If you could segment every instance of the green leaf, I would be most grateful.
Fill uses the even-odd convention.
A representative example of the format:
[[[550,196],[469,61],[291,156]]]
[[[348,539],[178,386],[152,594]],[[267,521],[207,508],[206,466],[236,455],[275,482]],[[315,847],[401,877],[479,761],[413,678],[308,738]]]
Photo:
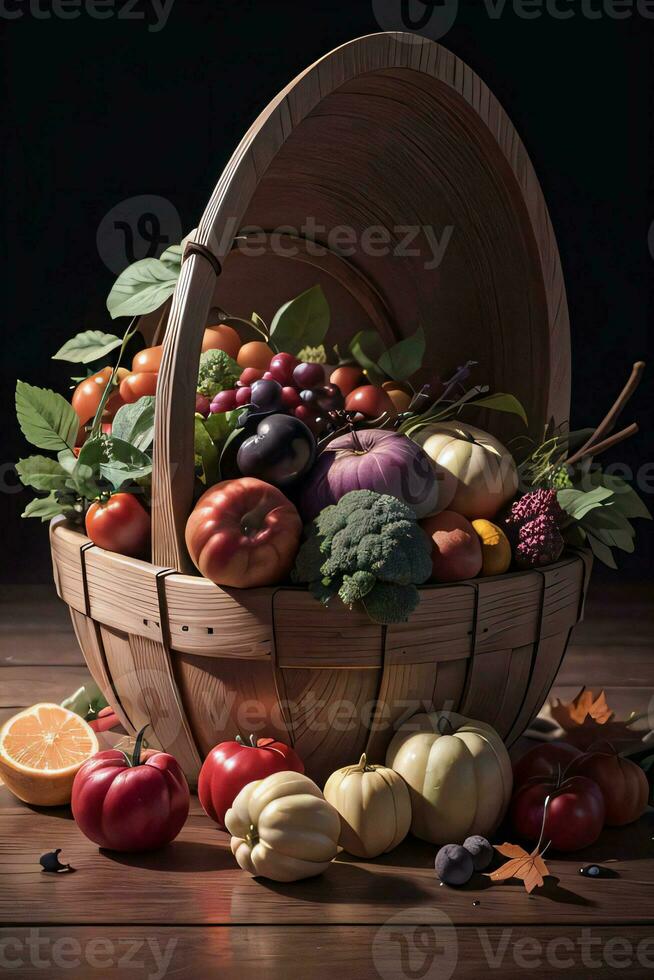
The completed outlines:
[[[177,270],[178,276],[181,269],[183,251],[181,243],[177,245],[173,245],[164,251],[159,258],[160,263],[161,262],[172,270]]]
[[[582,525],[576,522],[573,522],[566,527],[562,532],[567,544],[578,548],[583,547],[587,539],[587,534]]]
[[[295,354],[304,347],[309,346],[317,347],[323,342],[330,324],[330,308],[322,288],[318,284],[282,306],[275,315],[271,325],[270,336],[278,350]]]
[[[21,515],[24,518],[39,518],[44,522],[62,513],[62,505],[54,498],[54,493],[50,493],[46,498],[37,498],[31,501]]]
[[[613,491],[603,487],[598,487],[591,491],[582,491],[574,489],[564,489],[557,492],[557,500],[562,509],[575,520],[580,521],[592,510],[603,505],[607,500],[613,496]]]
[[[15,467],[23,485],[28,486],[40,491],[48,491],[65,489],[67,477],[67,472],[58,461],[40,455],[36,455],[18,461]]]
[[[155,396],[145,396],[133,403],[124,405],[117,412],[112,425],[112,436],[129,443],[141,451],[146,451],[151,447],[154,436]]]
[[[54,451],[71,449],[74,445],[79,427],[78,417],[71,405],[60,395],[50,390],[32,386],[19,380],[16,387],[16,411],[19,424],[25,438],[38,448]]]
[[[86,720],[93,720],[103,708],[107,707],[107,702],[102,692],[98,686],[94,681],[90,681],[61,702],[61,706],[73,712]]]
[[[177,267],[153,258],[145,258],[134,263],[122,272],[116,281],[107,299],[107,307],[112,319],[122,316],[133,316],[146,314],[159,308],[173,293],[180,273]]]
[[[528,419],[524,408],[518,399],[511,394],[499,392],[477,400],[472,400],[467,403],[469,407],[482,408],[518,415],[526,426],[528,423]]]
[[[612,491],[614,495],[613,503],[626,518],[633,518],[652,519],[652,515],[633,487],[622,478],[604,473],[600,470],[590,475],[593,484],[604,487]]]
[[[385,350],[383,342],[375,330],[364,330],[357,333],[349,345],[349,352],[366,373],[370,382],[374,384],[380,384],[386,379],[384,374],[378,366],[378,362]]]
[[[72,475],[67,482],[67,486],[74,491],[80,497],[89,500],[93,500],[99,496],[102,488],[99,486],[97,481],[100,475],[98,468],[97,473],[89,466],[79,462],[75,468]]]
[[[100,472],[103,478],[109,482],[117,492],[126,482],[132,482],[147,476],[152,472],[152,462],[150,457],[135,447],[118,438],[114,437],[113,433],[109,438],[102,440],[104,446],[103,459],[100,463]]]
[[[587,532],[591,533],[609,547],[617,547],[628,553],[632,553],[634,549],[634,543],[635,531],[627,519],[618,511],[610,507],[602,507],[587,514],[583,521],[583,525]]]
[[[588,533],[587,539],[592,551],[596,558],[602,562],[610,568],[617,569],[617,565],[610,548],[592,534]]]
[[[229,435],[235,430],[238,425],[238,420],[241,413],[237,410],[223,413],[212,413],[202,422],[205,428],[210,437],[214,442],[220,444],[226,441]]]
[[[61,466],[68,474],[72,474],[78,463],[78,459],[71,449],[67,449],[59,452],[58,455],[58,461]]]
[[[78,334],[62,346],[52,359],[76,363],[88,363],[102,358],[121,345],[122,339],[114,335],[95,330],[89,330]]]
[[[202,482],[208,487],[213,485],[218,479],[219,457],[218,450],[205,425],[201,418],[195,417],[195,455],[202,469]]]
[[[381,354],[378,361],[379,368],[392,379],[400,382],[408,380],[421,368],[426,348],[426,344],[423,327],[419,327],[415,334],[397,343],[392,347]]]

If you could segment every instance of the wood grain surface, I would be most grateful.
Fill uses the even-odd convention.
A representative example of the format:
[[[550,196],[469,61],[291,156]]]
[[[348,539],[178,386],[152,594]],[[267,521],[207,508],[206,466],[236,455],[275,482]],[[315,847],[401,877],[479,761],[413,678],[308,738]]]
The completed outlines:
[[[208,821],[194,796],[189,820],[178,840],[157,855],[123,856],[104,854],[79,834],[67,807],[43,812],[19,802],[0,784],[0,949],[18,976],[70,978],[157,976],[280,978],[331,977],[337,969],[349,978],[479,977],[491,970],[511,978],[535,972],[540,977],[650,976],[654,965],[654,811],[628,829],[605,831],[597,845],[575,856],[550,858],[551,877],[544,888],[528,899],[517,882],[492,886],[480,875],[462,890],[440,887],[433,871],[434,848],[412,839],[374,863],[339,857],[321,878],[288,886],[254,881],[235,867],[225,836]],[[603,685],[620,716],[643,707],[652,699],[651,654],[654,631],[654,591],[651,584],[608,588],[594,582],[587,602],[587,620],[576,629],[554,693],[567,698],[578,691],[578,680],[591,686]],[[42,689],[57,701],[88,676],[79,664],[57,664],[60,650],[77,643],[53,589],[4,589],[0,596],[3,615],[0,634],[17,634],[22,665],[0,664],[0,724]],[[38,857],[54,847],[62,847],[62,858],[77,870],[54,878],[40,871]],[[579,876],[579,866],[597,860],[620,872],[616,880],[594,881]],[[42,620],[60,633],[60,644],[54,649],[32,627],[20,632],[23,616],[29,624]],[[629,685],[614,652],[618,647],[630,660]],[[515,752],[527,747],[523,738]]]

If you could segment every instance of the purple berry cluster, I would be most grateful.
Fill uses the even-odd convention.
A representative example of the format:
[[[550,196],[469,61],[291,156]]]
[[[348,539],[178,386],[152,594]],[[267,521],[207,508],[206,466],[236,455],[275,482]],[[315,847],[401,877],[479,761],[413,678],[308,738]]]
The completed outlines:
[[[540,490],[529,492],[513,505],[506,521],[507,528],[513,541],[514,558],[517,565],[522,568],[531,568],[549,564],[558,560],[564,548],[564,540],[560,530],[566,517],[558,502],[556,490]]]

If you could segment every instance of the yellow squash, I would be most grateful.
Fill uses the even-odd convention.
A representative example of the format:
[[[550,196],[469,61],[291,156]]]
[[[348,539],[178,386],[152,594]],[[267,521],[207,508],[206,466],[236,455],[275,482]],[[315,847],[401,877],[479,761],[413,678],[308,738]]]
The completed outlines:
[[[399,774],[384,766],[368,765],[365,753],[357,765],[342,768],[333,773],[327,781],[324,791],[325,798],[340,813],[341,825],[340,846],[353,855],[366,858],[372,858],[395,848],[407,835],[411,822],[411,803],[407,785]]]
[[[412,808],[411,832],[418,837],[436,844],[461,843],[470,835],[489,836],[502,820],[510,799],[512,787],[512,771],[508,753],[499,735],[491,726],[450,712],[436,712],[428,714],[417,714],[398,729],[387,751],[386,764],[400,774],[409,786]]]
[[[283,771],[247,784],[237,796],[225,817],[225,825],[232,836],[231,849],[240,867],[253,875],[281,882],[290,882],[321,874],[327,867],[337,853],[341,819],[335,809],[326,801],[317,785],[307,777],[297,772]]]
[[[434,463],[440,485],[439,510],[451,510],[471,520],[481,518],[492,519],[505,504],[515,496],[518,486],[518,478],[516,466],[512,456],[506,447],[489,433],[469,425],[457,421],[427,424],[413,437]]]

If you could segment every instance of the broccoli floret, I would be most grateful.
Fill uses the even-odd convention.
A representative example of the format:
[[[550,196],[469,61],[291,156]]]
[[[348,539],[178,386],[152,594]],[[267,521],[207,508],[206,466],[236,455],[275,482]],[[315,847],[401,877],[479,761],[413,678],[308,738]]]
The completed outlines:
[[[397,622],[405,620],[418,603],[417,585],[428,580],[432,569],[430,541],[417,523],[414,511],[394,497],[365,490],[348,493],[339,502],[324,509],[309,528],[308,535],[298,554],[293,575],[295,581],[308,583],[316,597],[326,603],[337,593],[348,607],[361,601],[373,620],[380,622]]]
[[[219,350],[209,350],[201,355],[197,387],[198,392],[212,399],[220,392],[234,387],[242,372],[238,364],[226,352]]]
[[[380,582],[363,598],[363,604],[369,617],[375,622],[387,625],[406,621],[419,603],[419,592],[415,585],[392,585],[388,583]]]

